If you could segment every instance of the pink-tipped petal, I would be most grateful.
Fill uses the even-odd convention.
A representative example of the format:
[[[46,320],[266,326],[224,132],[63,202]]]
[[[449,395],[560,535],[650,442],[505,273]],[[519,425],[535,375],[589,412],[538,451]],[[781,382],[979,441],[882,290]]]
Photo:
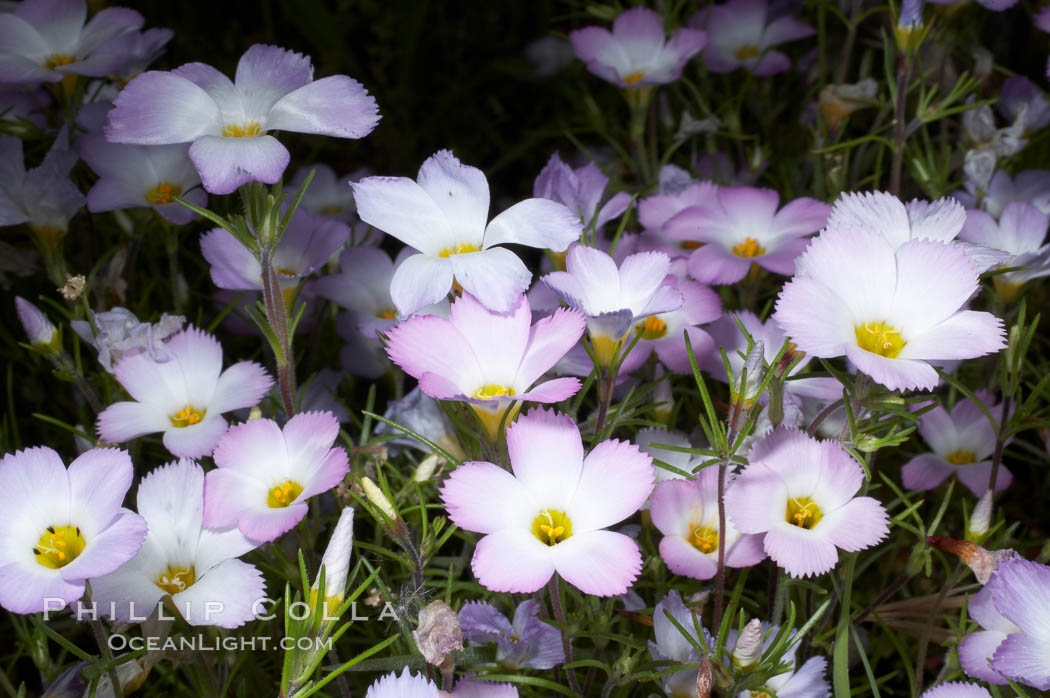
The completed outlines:
[[[455,469],[442,486],[440,494],[452,522],[461,528],[481,533],[492,533],[516,527],[526,530],[540,509],[521,482],[505,470],[487,462],[468,462]]]
[[[472,569],[479,582],[492,592],[531,593],[543,587],[549,580],[555,569],[550,549],[525,529],[505,529],[486,536],[479,541],[472,560]]]
[[[641,555],[636,543],[627,536],[607,530],[596,530],[572,535],[567,539],[551,548],[551,558],[558,574],[565,580],[585,593],[603,597],[626,593],[641,570]]]

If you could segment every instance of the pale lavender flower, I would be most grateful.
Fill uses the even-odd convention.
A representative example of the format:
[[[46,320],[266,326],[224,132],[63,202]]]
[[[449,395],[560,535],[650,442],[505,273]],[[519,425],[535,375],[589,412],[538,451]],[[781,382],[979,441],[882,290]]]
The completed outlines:
[[[794,272],[794,261],[810,242],[806,236],[819,230],[825,225],[830,208],[827,204],[806,197],[796,198],[778,210],[779,196],[774,190],[746,187],[723,187],[718,189],[712,202],[686,208],[665,223],[661,229],[671,238],[701,244],[689,256],[688,267],[690,276],[704,284],[729,284],[741,281],[756,264],[775,273],[788,275]]]
[[[960,238],[976,244],[1004,252],[1006,257],[1000,262],[1003,267],[1024,267],[1015,271],[997,275],[993,279],[997,292],[1009,301],[1016,294],[1024,283],[1033,279],[1050,275],[1050,243],[1046,239],[1050,218],[1033,204],[1025,202],[1011,202],[1004,207],[998,222],[987,213],[978,209],[969,210]]]
[[[247,182],[277,183],[289,162],[289,152],[270,132],[279,130],[359,139],[372,131],[379,120],[376,103],[359,82],[341,74],[314,81],[310,58],[278,47],[258,44],[249,48],[238,62],[235,82],[205,63],[189,63],[171,72],[149,71],[133,79],[117,97],[105,125],[106,138],[113,142],[149,145],[190,143],[189,156],[199,173],[205,189],[215,194],[228,194]]]
[[[112,73],[113,77],[122,84],[129,81],[147,69],[162,54],[174,35],[173,30],[166,28],[152,28],[147,30],[127,32],[100,47],[99,51],[122,57],[124,61],[123,66]]]
[[[967,180],[964,185],[966,190],[954,192],[953,196],[967,209],[980,208],[998,220],[1006,205],[1015,201],[1031,203],[1043,213],[1050,214],[1050,171],[1042,170],[1024,170],[1012,178],[1006,171],[999,170],[992,177],[986,188],[980,186],[972,180]]]
[[[824,231],[797,261],[798,274],[782,289],[774,318],[801,351],[826,359],[845,355],[857,368],[890,389],[933,389],[940,379],[929,362],[972,358],[1004,349],[1002,321],[989,313],[962,309],[979,285],[977,272],[965,252],[951,245],[924,239],[912,239],[896,248],[881,234],[862,229],[842,228]]]
[[[672,589],[655,607],[653,615],[654,641],[648,641],[648,650],[653,660],[663,665],[684,664],[698,664],[701,658],[693,643],[701,644],[713,652],[715,643],[707,630],[700,625],[700,614],[686,607],[678,591]],[[668,696],[695,696],[698,670],[690,667],[663,677],[663,687]],[[688,636],[688,638],[668,617],[669,613]],[[699,625],[702,634],[698,635],[696,629]]]
[[[462,447],[457,438],[455,429],[438,402],[427,395],[417,386],[401,399],[390,402],[383,417],[412,431],[437,444],[454,456],[463,456]],[[397,434],[399,437],[383,442],[393,449],[404,447],[422,450],[429,450],[427,446],[416,439],[385,423],[378,423],[375,428],[375,434]]]
[[[489,221],[489,186],[482,170],[462,164],[451,152],[443,149],[423,162],[415,181],[405,177],[369,177],[352,185],[361,219],[420,252],[405,259],[399,266],[391,282],[390,294],[401,315],[409,315],[444,298],[457,283],[492,312],[509,313],[530,284],[531,273],[515,253],[500,245],[513,243],[560,252],[580,236],[582,229],[578,216],[560,203],[536,197],[519,202]]]
[[[770,76],[787,70],[791,64],[787,55],[771,47],[815,35],[815,29],[790,15],[773,18],[769,16],[769,8],[766,0],[730,0],[726,3],[705,8],[690,20],[690,26],[706,30],[711,39],[701,55],[709,70],[716,73],[727,73],[742,67],[759,76]]]
[[[1016,121],[1023,113],[1024,119],[1024,132],[1033,133],[1050,124],[1050,106],[1042,90],[1026,78],[1017,74],[1009,78],[1003,83],[997,103],[998,108],[1003,117],[1010,121]]]
[[[554,201],[562,204],[577,214],[585,227],[593,225],[593,230],[599,230],[609,221],[623,214],[630,202],[631,196],[626,192],[617,192],[603,205],[599,206],[609,180],[593,161],[579,168],[574,169],[561,160],[559,153],[555,152],[535,180],[533,187],[533,196]]]
[[[84,206],[85,198],[69,178],[69,174],[79,158],[68,146],[66,130],[62,129],[41,165],[28,171],[24,169],[21,139],[0,135],[0,227],[25,223],[41,237],[56,240],[67,233],[69,220]]]
[[[788,665],[788,670],[771,676],[761,687],[779,698],[830,698],[831,690],[825,675],[828,660],[821,656],[810,657],[800,667],[795,659],[800,644],[796,643],[782,654],[779,661]],[[757,653],[760,657],[767,652],[779,633],[781,627],[762,623],[760,631],[764,637]],[[730,627],[726,641],[727,647],[734,646],[739,636],[735,628]],[[750,698],[754,690],[740,692],[736,698]],[[788,642],[792,641],[796,633],[793,631],[788,634]],[[736,660],[736,653],[734,649],[733,659]]]
[[[654,444],[664,444],[688,449],[695,448],[686,435],[678,431],[650,427],[639,430],[635,436],[634,440],[639,446],[641,450],[657,460],[686,473],[692,473],[696,467],[702,462],[703,456],[697,454],[664,448]],[[657,485],[666,480],[686,478],[686,476],[662,467],[654,461]],[[643,508],[649,509],[651,503],[651,499]]]
[[[4,543],[0,550],[0,606],[14,613],[26,614],[43,612],[48,606],[47,599],[59,599],[65,606],[81,598],[85,591],[85,582],[113,571],[131,559],[139,549],[146,534],[146,522],[139,515],[121,507],[124,497],[132,483],[133,467],[127,452],[115,449],[93,449],[76,458],[67,469],[56,451],[46,447],[36,447],[6,455],[0,462],[0,507],[5,513]]]
[[[970,613],[985,630],[971,635],[964,639],[959,648],[960,660],[967,674],[995,684],[1005,684],[1007,678],[1032,686],[1042,691],[1050,690],[1050,664],[1045,660],[1050,654],[1050,567],[1018,557],[1001,560],[985,587],[970,601]]]
[[[467,602],[458,613],[464,637],[474,644],[497,643],[496,661],[506,669],[519,670],[524,668],[539,669],[549,669],[566,661],[559,630],[539,619],[541,607],[535,600],[530,599],[518,604],[511,622],[491,604],[480,602]]]
[[[207,206],[207,195],[199,188],[200,178],[188,156],[188,147],[184,144],[144,146],[111,143],[99,134],[89,134],[77,140],[76,151],[99,177],[87,195],[88,210],[94,213],[147,206],[173,224],[182,225],[190,222],[197,214],[173,200],[178,196],[199,207]]]
[[[765,533],[764,549],[777,565],[795,578],[822,574],[832,569],[838,560],[838,548],[851,552],[874,546],[888,534],[888,517],[882,505],[872,497],[855,497],[865,477],[862,467],[836,441],[818,441],[795,429],[779,429],[753,445],[748,455],[749,464],[726,492],[726,509],[728,516],[739,531],[752,534]]]
[[[137,507],[149,528],[145,541],[135,557],[117,570],[92,582],[92,600],[99,602],[101,612],[123,622],[151,615],[167,595],[189,625],[213,625],[226,628],[238,627],[253,619],[253,606],[265,593],[264,577],[257,568],[236,558],[259,546],[235,528],[220,530],[203,527],[205,474],[197,463],[184,459],[157,468],[142,479],[137,490]]]
[[[87,21],[87,4],[85,0],[25,0],[16,7],[13,13],[0,14],[0,82],[15,83],[59,82],[66,75],[106,76],[123,68],[131,58],[124,50],[113,51],[106,45],[121,35],[138,30],[144,22],[144,17],[134,10],[122,7],[104,8]]]
[[[601,27],[589,27],[570,32],[569,39],[577,56],[586,63],[589,71],[614,85],[635,89],[674,82],[680,75],[686,63],[703,48],[707,41],[705,32],[681,27],[667,41],[663,20],[657,12],[642,6],[622,12],[614,21],[612,33]]]
[[[983,687],[977,684],[962,682],[949,682],[939,684],[923,693],[921,698],[991,698],[991,694]]]
[[[339,178],[331,167],[321,162],[299,168],[288,186],[289,191],[297,191],[312,170],[314,176],[301,201],[300,206],[311,213],[330,217],[348,224],[356,219],[356,209],[351,184],[360,180],[371,173],[364,168]]]
[[[612,257],[598,249],[577,244],[569,249],[566,259],[566,271],[556,271],[542,277],[542,281],[571,307],[586,314],[588,332],[597,358],[602,365],[608,366],[617,348],[628,343],[626,335],[635,324],[651,316],[679,309],[684,301],[682,293],[664,281],[670,269],[670,259],[666,254],[651,252],[634,254],[626,258],[618,268]]]
[[[97,350],[99,362],[106,371],[113,373],[113,363],[126,356],[146,351],[154,362],[163,363],[171,360],[171,355],[164,343],[170,336],[181,330],[186,321],[185,317],[164,313],[156,323],[142,322],[127,308],[116,307],[104,312],[92,312],[92,321],[71,320],[71,327],[83,341]]]
[[[29,123],[38,128],[44,129],[47,125],[46,109],[51,105],[51,99],[47,90],[37,87],[24,87],[2,86],[0,90],[0,119],[8,126],[17,124],[24,121]]]

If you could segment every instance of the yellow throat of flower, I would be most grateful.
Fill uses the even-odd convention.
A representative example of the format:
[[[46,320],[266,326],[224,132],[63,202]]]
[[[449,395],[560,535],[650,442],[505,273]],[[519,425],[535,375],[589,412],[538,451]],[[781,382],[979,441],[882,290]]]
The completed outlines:
[[[267,498],[267,503],[270,508],[281,508],[288,507],[302,493],[303,489],[302,485],[293,480],[286,480],[286,481],[270,489]]]
[[[531,529],[534,536],[547,546],[554,546],[570,537],[572,533],[572,525],[571,520],[566,513],[555,509],[543,509],[534,519]]]
[[[225,125],[222,135],[223,137],[242,138],[249,138],[256,137],[262,134],[261,125],[256,121],[250,121],[245,124],[229,124]]]
[[[745,237],[744,241],[734,246],[731,250],[735,255],[744,258],[751,258],[764,255],[766,251],[764,247],[760,245],[757,239],[750,237]]]
[[[707,527],[696,526],[690,525],[690,533],[688,541],[691,545],[702,553],[707,554],[718,551],[719,539],[717,530]]]
[[[161,182],[146,192],[146,200],[152,205],[163,205],[172,203],[173,199],[182,193],[181,188],[176,185],[169,182]]]
[[[174,595],[184,591],[195,583],[196,579],[195,568],[191,565],[185,566],[175,565],[171,565],[155,577],[154,584],[170,595]]]
[[[896,358],[907,343],[901,336],[899,331],[891,325],[884,322],[866,322],[855,327],[855,335],[859,347],[874,354],[889,358]]]
[[[622,78],[625,83],[629,85],[635,85],[645,77],[645,71],[637,71],[627,75]]]
[[[86,546],[86,542],[79,527],[66,525],[68,526],[48,526],[41,535],[33,549],[34,557],[38,564],[49,569],[59,569],[70,563],[79,556]]]
[[[641,335],[641,339],[646,340],[655,340],[663,338],[667,333],[667,325],[663,320],[655,316],[649,316],[641,323],[635,326],[635,331]]]
[[[976,455],[971,451],[964,449],[958,449],[945,456],[945,460],[954,465],[966,465],[975,463],[977,460]]]
[[[743,61],[754,58],[760,55],[760,52],[757,46],[751,45],[744,45],[737,49],[733,54],[736,59],[740,61]]]
[[[65,54],[53,54],[46,58],[43,64],[46,69],[51,70],[57,67],[68,65],[74,63],[76,59],[72,56]]]
[[[795,526],[808,530],[812,529],[819,523],[823,516],[821,509],[811,498],[806,497],[790,498],[786,507],[785,518],[787,522]]]
[[[170,417],[170,421],[175,428],[182,428],[197,424],[203,420],[206,414],[206,410],[195,408],[189,405],[187,405]]]
[[[456,255],[476,252],[480,251],[480,247],[472,243],[464,242],[443,249],[439,251],[438,256],[442,258],[447,258]]]

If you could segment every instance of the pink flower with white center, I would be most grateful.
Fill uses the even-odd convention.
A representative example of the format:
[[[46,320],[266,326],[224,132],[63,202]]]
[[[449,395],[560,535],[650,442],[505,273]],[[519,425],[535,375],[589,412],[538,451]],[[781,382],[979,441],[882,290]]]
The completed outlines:
[[[617,86],[636,89],[649,86],[671,83],[678,79],[686,63],[708,43],[705,32],[681,27],[667,41],[663,21],[658,13],[648,8],[640,7],[622,12],[614,21],[612,33],[601,27],[588,27],[570,32],[569,39],[577,56],[586,63],[590,72]]]
[[[144,22],[142,15],[130,8],[116,7],[102,9],[87,22],[87,3],[83,0],[26,0],[16,6],[13,12],[0,14],[0,82],[9,83],[59,82],[67,75],[106,76],[123,68],[132,58],[124,52],[106,50],[109,43],[123,34],[136,31]]]
[[[802,352],[826,359],[845,355],[858,369],[889,389],[931,389],[938,384],[938,375],[930,363],[971,358],[998,351],[1004,347],[1002,321],[989,313],[962,309],[979,286],[977,272],[964,251],[948,244],[926,240],[911,240],[895,248],[882,234],[860,229],[839,228],[821,233],[798,260],[798,273],[781,291],[773,317]]]
[[[125,451],[114,449],[93,449],[82,454],[66,468],[56,452],[46,447],[35,447],[4,456],[0,463],[0,507],[4,513],[3,539],[0,543],[0,606],[14,613],[27,614],[56,609],[53,599],[60,599],[63,606],[80,599],[85,591],[85,582],[113,571],[131,559],[139,549],[146,534],[146,521],[121,505],[134,476],[131,460]]]
[[[792,63],[784,53],[771,48],[780,44],[806,38],[816,33],[812,27],[789,15],[771,18],[766,0],[729,0],[729,2],[703,9],[690,22],[690,26],[706,30],[711,40],[701,55],[709,70],[716,73],[727,73],[742,67],[759,76],[765,77],[788,70]]]
[[[721,317],[721,299],[713,290],[695,281],[679,280],[670,274],[664,282],[679,290],[684,302],[678,309],[657,315],[651,315],[636,324],[633,328],[639,339],[621,364],[621,372],[626,373],[641,367],[654,353],[663,365],[674,373],[691,375],[691,365],[683,332],[687,333],[697,362],[710,355],[714,348],[714,343],[706,331],[700,327]]]
[[[206,475],[204,525],[212,528],[237,527],[249,538],[261,542],[272,541],[295,526],[308,513],[307,499],[327,491],[342,481],[349,467],[346,451],[341,447],[333,447],[339,435],[339,423],[330,412],[298,413],[281,428],[271,419],[257,419],[232,427],[219,442],[213,455],[217,468]]]
[[[630,443],[613,440],[601,442],[585,457],[579,429],[568,416],[536,408],[507,428],[507,444],[512,473],[488,462],[468,462],[453,471],[439,492],[453,523],[466,530],[485,534],[476,547],[471,566],[480,583],[491,591],[530,593],[543,587],[555,573],[585,593],[604,597],[625,593],[641,569],[641,556],[637,544],[627,536],[604,529],[634,514],[649,496],[655,478],[650,458]]]
[[[210,454],[228,427],[222,413],[256,405],[274,383],[262,366],[253,362],[241,362],[222,370],[222,347],[215,338],[192,326],[172,336],[165,345],[167,359],[160,363],[147,352],[128,354],[113,365],[113,372],[117,380],[135,401],[115,402],[99,415],[97,428],[102,440],[111,443],[120,443],[151,433],[162,432],[165,447],[176,457],[197,458]]]
[[[604,366],[608,366],[618,347],[629,344],[628,332],[637,322],[646,321],[648,317],[680,308],[684,301],[682,293],[666,281],[671,262],[666,254],[655,252],[638,253],[628,256],[618,268],[613,258],[599,249],[574,244],[566,256],[566,271],[555,271],[541,278],[569,306],[586,314],[588,332],[598,360]]]
[[[927,490],[936,487],[953,474],[978,497],[987,492],[992,466],[991,457],[995,449],[996,439],[995,430],[980,407],[968,399],[962,399],[949,412],[941,405],[920,416],[918,432],[934,452],[919,455],[908,461],[902,468],[901,476],[903,485],[910,490]],[[1002,414],[1003,404],[996,404],[991,394],[982,391],[977,394],[998,422]],[[996,492],[1006,489],[1012,481],[1012,473],[1001,464],[996,477]]]
[[[415,181],[405,177],[368,177],[352,185],[360,219],[419,251],[400,264],[391,282],[390,294],[400,314],[409,315],[444,298],[457,283],[492,311],[508,313],[528,287],[532,274],[516,254],[501,245],[511,243],[561,252],[583,232],[579,216],[559,202],[534,197],[515,204],[488,222],[489,186],[482,170],[462,164],[449,150],[442,150],[425,160]]]
[[[716,574],[720,544],[718,508],[718,467],[707,467],[699,472],[694,479],[676,479],[660,482],[654,490],[650,509],[653,523],[663,536],[659,544],[660,555],[672,573],[700,580],[710,579]],[[761,534],[742,534],[727,520],[725,530],[725,563],[731,567],[746,567],[756,564],[766,557]]]
[[[365,694],[365,698],[516,698],[519,694],[517,688],[509,684],[499,684],[478,679],[460,679],[450,693],[438,689],[437,685],[422,675],[411,674],[406,666],[400,675],[392,672],[381,677],[371,685]]]
[[[376,103],[360,83],[342,74],[314,80],[310,58],[275,46],[255,44],[239,59],[234,82],[214,68],[202,63],[188,63],[172,71],[148,71],[131,80],[117,97],[106,121],[105,134],[110,142],[149,145],[190,143],[189,156],[198,171],[205,190],[217,194],[229,194],[244,184],[256,180],[270,185],[279,181],[288,163],[289,151],[269,131],[287,131],[357,139],[373,131],[379,119]]]
[[[640,200],[638,204],[638,219],[646,233],[666,238],[663,228],[664,224],[685,209],[695,206],[710,208],[718,206],[717,197],[718,186],[709,180],[690,184],[680,191],[669,193],[658,193]],[[675,240],[674,243],[678,250],[676,254],[685,255],[700,246],[696,242]]]
[[[1020,290],[1021,286],[1028,281],[1050,275],[1050,242],[1046,241],[1047,230],[1050,225],[1050,217],[1031,203],[1023,202],[1011,202],[1004,207],[998,222],[989,214],[979,209],[971,209],[966,212],[966,220],[959,239],[1007,253],[1001,263],[1002,267],[1024,267],[1018,270],[994,276],[993,281],[997,293],[1005,300],[1012,300]]]
[[[526,296],[520,296],[510,313],[503,315],[487,310],[469,294],[465,294],[452,304],[448,319],[436,316],[416,316],[401,323],[388,332],[387,352],[393,362],[419,381],[420,389],[433,399],[467,401],[478,416],[491,439],[496,437],[501,418],[510,423],[523,401],[554,403],[568,398],[579,390],[580,382],[575,378],[559,378],[533,385],[578,342],[584,330],[584,317],[578,312],[561,308],[534,324]]]
[[[810,241],[806,237],[824,227],[830,207],[822,202],[804,197],[793,200],[778,211],[779,195],[773,190],[748,187],[723,187],[718,189],[710,206],[697,206],[686,208],[663,224],[663,232],[672,238],[702,244],[690,254],[688,265],[689,274],[699,282],[711,284],[729,284],[741,281],[756,264],[772,272],[788,275],[794,273],[794,261]]]
[[[257,568],[236,558],[257,547],[258,543],[251,541],[235,528],[220,530],[203,527],[205,473],[194,461],[183,459],[159,467],[143,478],[137,491],[137,509],[150,529],[136,557],[117,570],[92,582],[92,596],[104,613],[122,622],[151,615],[165,596],[169,596],[180,614],[191,625],[214,625],[226,628],[238,627],[253,619],[253,605],[265,595],[263,576]]]
[[[886,511],[878,501],[869,497],[854,497],[864,479],[863,469],[837,442],[816,440],[795,429],[778,429],[752,446],[748,456],[750,464],[735,480],[726,493],[726,512],[739,532],[754,534],[765,533],[764,551],[793,578],[818,575],[833,569],[838,559],[838,547],[851,553],[873,546],[888,534]]]

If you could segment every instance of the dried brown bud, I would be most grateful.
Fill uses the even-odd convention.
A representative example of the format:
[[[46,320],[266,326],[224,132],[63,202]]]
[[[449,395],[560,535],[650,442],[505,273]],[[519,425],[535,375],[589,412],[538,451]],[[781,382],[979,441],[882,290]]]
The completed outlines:
[[[926,539],[927,544],[939,550],[957,555],[974,573],[979,583],[986,584],[1000,561],[1006,559],[1010,559],[1017,556],[1016,552],[1010,549],[990,551],[979,546],[972,541],[958,540],[947,537],[931,536]]]
[[[710,698],[713,683],[712,668],[709,657],[705,656],[700,665],[698,672],[696,684],[696,694],[697,698]]]
[[[442,601],[434,601],[420,612],[418,628],[413,633],[413,637],[420,651],[428,663],[439,667],[443,675],[450,679],[454,669],[453,651],[463,649],[463,636],[457,614],[449,605]]]
[[[63,287],[57,289],[66,300],[73,301],[77,299],[84,290],[86,283],[86,278],[82,275],[71,275],[66,273],[66,282]]]

